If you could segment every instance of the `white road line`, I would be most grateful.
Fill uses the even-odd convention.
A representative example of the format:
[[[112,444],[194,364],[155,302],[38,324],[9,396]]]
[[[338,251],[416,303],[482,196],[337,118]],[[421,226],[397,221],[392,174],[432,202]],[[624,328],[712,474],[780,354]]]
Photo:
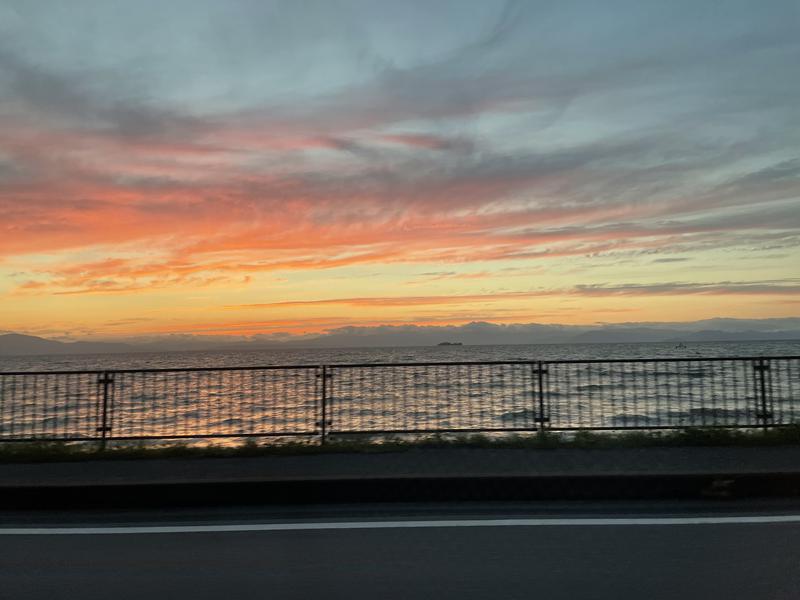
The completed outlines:
[[[772,515],[768,516],[688,517],[578,518],[525,518],[503,519],[381,521],[283,523],[266,523],[217,525],[121,526],[99,527],[44,527],[0,528],[0,535],[113,535],[242,532],[346,530],[366,529],[364,530],[418,528],[512,527],[595,526],[660,526],[693,525],[761,524],[800,523],[800,515]]]

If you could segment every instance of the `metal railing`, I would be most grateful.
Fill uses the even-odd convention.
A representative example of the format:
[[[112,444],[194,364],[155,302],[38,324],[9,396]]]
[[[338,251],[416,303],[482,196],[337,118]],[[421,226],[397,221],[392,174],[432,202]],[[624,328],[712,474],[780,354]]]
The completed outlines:
[[[800,423],[800,356],[778,357],[606,360],[554,360],[494,362],[453,362],[305,365],[220,368],[131,369],[94,371],[0,372],[0,441],[88,441],[289,436],[317,437],[323,443],[329,436],[485,432],[671,429],[698,427],[768,428]]]

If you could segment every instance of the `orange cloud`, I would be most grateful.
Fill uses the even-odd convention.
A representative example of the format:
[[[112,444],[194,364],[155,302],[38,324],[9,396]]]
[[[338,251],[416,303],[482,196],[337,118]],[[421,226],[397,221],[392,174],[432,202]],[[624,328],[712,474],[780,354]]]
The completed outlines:
[[[696,283],[677,282],[656,284],[581,285],[571,288],[529,291],[518,291],[477,294],[421,296],[361,297],[289,301],[228,306],[227,309],[256,309],[286,307],[307,307],[325,305],[368,307],[402,307],[426,305],[452,305],[502,301],[552,296],[635,296],[696,294],[713,295],[800,295],[800,279],[787,281]]]

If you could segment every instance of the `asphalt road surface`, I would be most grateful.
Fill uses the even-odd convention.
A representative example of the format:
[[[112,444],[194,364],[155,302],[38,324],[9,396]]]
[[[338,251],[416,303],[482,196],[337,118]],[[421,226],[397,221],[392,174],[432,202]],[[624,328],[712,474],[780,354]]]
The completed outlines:
[[[469,599],[714,599],[800,599],[800,510],[795,506],[753,506],[633,505],[572,504],[567,506],[503,505],[386,508],[342,507],[326,511],[232,511],[114,515],[100,513],[0,514],[0,598],[5,599],[237,599]]]

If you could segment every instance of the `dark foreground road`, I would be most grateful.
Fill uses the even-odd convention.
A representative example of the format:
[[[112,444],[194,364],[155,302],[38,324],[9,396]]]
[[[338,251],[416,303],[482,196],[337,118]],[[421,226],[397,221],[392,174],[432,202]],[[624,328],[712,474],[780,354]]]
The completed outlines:
[[[379,515],[341,509],[333,515],[289,518],[261,515],[224,520],[218,515],[191,515],[166,521],[155,515],[147,522],[137,518],[122,525],[134,528],[111,534],[65,532],[61,529],[42,535],[11,535],[22,527],[78,526],[80,519],[107,532],[104,519],[85,515],[50,515],[43,519],[18,521],[4,514],[0,528],[0,599],[203,599],[207,598],[398,599],[432,598],[481,599],[521,598],[567,599],[800,599],[800,519],[793,510],[700,512],[687,508],[659,512],[659,506],[627,512],[622,508],[585,508],[584,512],[550,510],[545,514],[499,506],[473,512],[431,511]],[[151,525],[183,528],[167,533],[152,533]],[[232,523],[242,531],[208,531],[205,527],[225,527]],[[786,522],[749,522],[779,514]],[[272,527],[277,523],[286,530],[247,530],[253,527]],[[655,524],[643,524],[642,518],[667,518]],[[310,526],[330,529],[295,529]],[[544,522],[555,517],[557,525]],[[711,521],[691,522],[697,517]]]

